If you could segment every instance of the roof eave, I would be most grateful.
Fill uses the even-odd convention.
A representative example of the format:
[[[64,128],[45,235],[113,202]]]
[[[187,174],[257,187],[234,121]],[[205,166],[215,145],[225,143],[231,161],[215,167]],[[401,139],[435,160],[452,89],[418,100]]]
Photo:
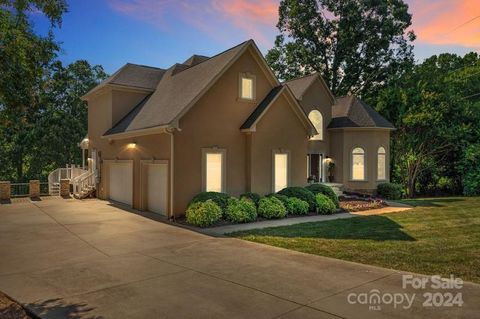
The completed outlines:
[[[165,133],[166,131],[170,129],[174,129],[175,127],[171,125],[160,125],[162,126],[157,126],[149,128],[135,130],[122,132],[118,133],[110,134],[101,136],[102,139],[116,140],[121,139],[136,137],[148,135]]]

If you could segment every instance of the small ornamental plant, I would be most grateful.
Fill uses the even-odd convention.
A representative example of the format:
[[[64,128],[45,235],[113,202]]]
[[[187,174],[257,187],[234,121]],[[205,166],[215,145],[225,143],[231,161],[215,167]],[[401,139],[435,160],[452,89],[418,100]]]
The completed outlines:
[[[235,198],[231,198],[228,202],[227,211],[226,209],[225,215],[226,219],[231,222],[236,223],[242,223],[254,221],[257,217],[257,209],[252,199],[246,198],[242,198],[239,200]]]
[[[330,198],[325,195],[321,193],[316,194],[315,196],[317,213],[320,214],[324,215],[331,214],[335,213],[336,209],[336,205],[332,202]]]
[[[190,224],[201,227],[207,227],[212,225],[221,219],[222,215],[222,210],[213,200],[209,199],[204,202],[198,202],[191,204],[188,208],[186,212],[186,221]]]
[[[304,187],[309,190],[314,194],[322,193],[323,194],[330,198],[337,208],[340,207],[338,196],[337,196],[332,188],[324,184],[319,183],[315,183],[307,186],[308,187]]]
[[[251,192],[248,192],[240,195],[240,199],[245,198],[247,198],[253,201],[258,208],[258,205],[261,198],[261,196],[259,194]]]
[[[307,215],[309,211],[309,205],[306,201],[293,197],[288,197],[286,203],[287,214],[298,215]]]
[[[258,213],[259,216],[268,219],[281,218],[285,217],[287,212],[285,207],[283,203],[277,198],[272,196],[273,197],[266,197],[262,198],[259,202]]]

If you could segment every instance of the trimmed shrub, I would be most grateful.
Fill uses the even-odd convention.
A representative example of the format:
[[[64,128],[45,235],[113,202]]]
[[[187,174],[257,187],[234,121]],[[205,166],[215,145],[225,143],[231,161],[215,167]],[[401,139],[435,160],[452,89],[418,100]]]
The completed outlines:
[[[274,197],[278,199],[282,202],[285,207],[287,207],[288,196],[287,198],[287,196],[276,193],[272,193],[265,196],[268,197]]]
[[[228,194],[216,192],[202,192],[193,197],[189,204],[189,206],[195,203],[200,202],[204,202],[208,200],[212,200],[213,201],[221,208],[222,212],[225,212],[227,208],[228,202],[228,201],[230,197]]]
[[[286,206],[287,212],[288,214],[297,215],[304,215],[308,214],[309,210],[309,205],[306,201],[299,199],[295,197],[289,197],[286,202],[288,203],[284,206]]]
[[[288,197],[295,197],[305,201],[309,204],[309,210],[311,211],[315,211],[315,195],[309,190],[305,188],[301,187],[287,187],[278,192],[278,194],[284,195]]]
[[[286,216],[286,209],[282,202],[277,198],[273,196],[269,197],[260,198],[258,210],[258,215],[264,218],[270,219],[277,218],[282,218]]]
[[[227,209],[225,213],[226,219],[234,223],[240,223],[254,221],[257,216],[257,210],[254,202],[249,198],[244,197],[239,200],[235,198],[229,199]]]
[[[403,191],[402,190],[402,186],[398,184],[390,183],[382,183],[377,186],[377,195],[383,198],[390,200],[394,200],[401,199]]]
[[[315,196],[317,213],[320,214],[324,215],[328,214],[332,214],[336,211],[336,207],[334,203],[332,202],[330,198],[325,195],[321,193],[316,194]]]
[[[309,190],[315,195],[319,193],[321,193],[325,195],[330,198],[337,208],[341,207],[340,206],[339,200],[337,195],[335,193],[332,188],[324,184],[319,183],[315,183],[307,186],[308,187],[304,187]]]
[[[220,220],[222,216],[222,212],[220,207],[213,200],[209,199],[204,202],[198,202],[191,204],[188,208],[186,212],[186,221],[190,224],[201,227],[206,227],[211,225]]]
[[[258,206],[259,202],[261,198],[261,196],[259,194],[251,192],[248,192],[240,195],[240,199],[245,198],[252,200],[258,208]]]

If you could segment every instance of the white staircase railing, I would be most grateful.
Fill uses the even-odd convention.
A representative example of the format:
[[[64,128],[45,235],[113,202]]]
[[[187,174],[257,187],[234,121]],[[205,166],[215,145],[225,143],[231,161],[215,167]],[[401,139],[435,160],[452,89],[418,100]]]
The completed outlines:
[[[74,197],[77,198],[81,199],[91,194],[91,192],[95,190],[95,173],[91,171],[89,171],[85,173],[74,179],[73,185],[73,189]]]
[[[60,187],[60,179],[70,179],[71,181],[77,178],[88,171],[74,166],[72,167],[58,168],[50,173],[48,177],[49,191],[49,195],[59,195]]]

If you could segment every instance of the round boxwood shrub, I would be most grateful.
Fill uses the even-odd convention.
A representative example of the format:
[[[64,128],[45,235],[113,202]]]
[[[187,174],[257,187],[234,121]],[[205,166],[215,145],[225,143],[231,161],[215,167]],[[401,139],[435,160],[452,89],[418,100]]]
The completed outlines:
[[[332,188],[324,184],[319,183],[315,183],[307,186],[308,187],[304,187],[309,190],[315,195],[319,193],[321,193],[325,195],[330,198],[337,208],[341,207],[340,206],[339,200],[337,195],[335,193]]]
[[[222,212],[220,207],[213,200],[209,199],[204,202],[198,202],[191,204],[188,208],[186,212],[186,221],[190,224],[201,227],[207,227],[211,225],[220,220],[222,216]]]
[[[229,199],[227,209],[225,213],[226,219],[234,223],[240,223],[254,221],[257,216],[257,210],[255,204],[251,199],[244,197],[239,200],[235,198]]]
[[[288,196],[287,198],[287,196],[276,193],[272,193],[265,196],[268,197],[274,197],[278,199],[282,202],[285,207],[287,207]]]
[[[288,214],[297,215],[304,215],[308,214],[309,210],[309,205],[306,201],[299,199],[295,197],[288,197],[286,201],[286,207]]]
[[[327,214],[332,214],[336,211],[336,207],[334,203],[332,202],[330,198],[325,195],[321,193],[316,194],[315,196],[317,213],[326,215]]]
[[[245,198],[247,198],[253,201],[258,208],[258,205],[261,198],[261,196],[259,194],[251,192],[248,192],[240,195],[240,199]]]
[[[260,199],[259,204],[258,211],[258,215],[264,218],[270,219],[277,218],[282,218],[286,216],[286,209],[282,202],[277,198],[272,196],[270,197],[265,197]]]
[[[382,183],[377,186],[377,195],[378,195],[383,198],[389,200],[394,200],[401,199],[402,197],[402,186],[398,184],[390,183]]]
[[[230,197],[229,195],[225,193],[213,192],[202,192],[193,197],[189,204],[189,206],[195,203],[200,202],[204,202],[208,200],[212,200],[213,201],[221,208],[222,212],[225,212],[227,208],[228,202],[228,201]]]
[[[278,192],[278,194],[284,195],[288,197],[295,197],[305,201],[309,204],[309,211],[315,211],[315,195],[309,190],[302,187],[287,187]]]

